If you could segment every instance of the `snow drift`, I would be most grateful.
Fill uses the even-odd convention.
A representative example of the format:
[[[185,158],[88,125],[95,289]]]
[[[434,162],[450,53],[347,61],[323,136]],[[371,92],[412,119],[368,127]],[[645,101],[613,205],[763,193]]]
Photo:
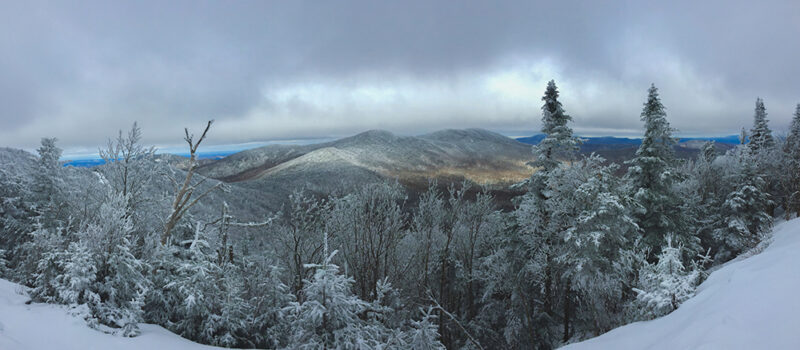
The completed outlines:
[[[776,226],[773,231],[772,243],[761,253],[747,258],[736,259],[712,273],[707,280],[698,287],[696,296],[688,300],[671,314],[655,320],[630,324],[613,330],[598,337],[564,347],[569,350],[594,349],[800,349],[800,299],[796,296],[800,287],[800,218]]]
[[[218,348],[198,344],[182,338],[159,326],[146,324],[140,324],[141,335],[131,338],[110,335],[89,328],[83,320],[69,314],[64,306],[48,304],[24,304],[29,298],[16,292],[23,289],[19,285],[0,279],[0,350],[32,350],[55,349],[65,350],[116,349],[173,349],[178,350],[201,349],[216,349]]]

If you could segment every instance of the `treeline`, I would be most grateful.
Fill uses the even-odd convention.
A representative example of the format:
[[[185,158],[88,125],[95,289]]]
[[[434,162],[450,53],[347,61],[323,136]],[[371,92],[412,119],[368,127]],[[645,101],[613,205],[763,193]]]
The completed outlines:
[[[548,136],[534,148],[536,173],[522,185],[528,191],[516,199],[516,210],[501,213],[488,193],[466,199],[475,186],[466,182],[443,191],[434,182],[409,211],[404,189],[395,183],[366,184],[347,193],[323,198],[297,190],[279,213],[265,213],[263,222],[242,222],[224,200],[227,186],[196,174],[196,152],[212,123],[197,140],[186,130],[190,156],[187,171],[177,170],[155,157],[153,149],[141,146],[138,126],[112,140],[101,153],[107,163],[87,171],[61,166],[55,139],[44,139],[31,168],[0,167],[0,275],[28,286],[33,301],[64,304],[98,330],[128,336],[138,335],[137,322],[156,323],[197,342],[232,347],[332,349],[546,349],[595,336],[623,324],[668,314],[691,296],[709,268],[756,248],[767,239],[774,217],[800,215],[800,104],[786,138],[774,137],[768,126],[763,101],[757,99],[752,130],[742,133],[741,146],[717,155],[713,143],[706,143],[696,161],[680,161],[672,151],[676,141],[655,87],[650,88],[641,116],[645,128],[644,139],[624,176],[616,176],[618,167],[595,155],[581,156],[554,82],[549,82],[542,101],[542,132]],[[218,215],[197,208],[217,208]]]

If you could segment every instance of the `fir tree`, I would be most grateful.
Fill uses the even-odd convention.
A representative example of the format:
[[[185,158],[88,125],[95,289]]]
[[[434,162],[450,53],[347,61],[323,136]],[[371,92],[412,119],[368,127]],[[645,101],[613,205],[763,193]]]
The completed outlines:
[[[62,223],[62,216],[60,212],[62,204],[60,185],[62,181],[61,172],[61,166],[59,162],[62,152],[61,148],[56,147],[56,138],[42,138],[41,145],[37,150],[39,155],[38,164],[38,171],[34,174],[33,193],[34,198],[33,202],[40,217],[40,221],[44,228],[51,229]]]
[[[634,289],[638,294],[637,298],[642,307],[641,312],[645,320],[665,315],[673,311],[682,303],[693,296],[701,273],[695,269],[688,270],[682,261],[682,246],[674,246],[671,239],[667,237],[666,246],[661,249],[656,263],[645,265],[639,273],[639,288]]]
[[[61,228],[56,228],[48,229],[39,223],[36,230],[31,233],[32,239],[26,243],[25,251],[27,252],[26,262],[20,267],[29,272],[29,282],[33,288],[29,291],[32,299],[45,302],[57,302],[57,290],[58,286],[56,278],[61,274],[61,262],[63,258],[64,246],[66,241]]]
[[[757,152],[760,150],[772,149],[775,145],[775,141],[773,137],[772,132],[768,125],[767,114],[762,98],[757,98],[755,106],[754,122],[751,131],[748,146],[753,152]]]
[[[229,347],[245,345],[243,339],[246,335],[247,307],[242,295],[243,283],[237,268],[229,262],[220,262],[211,248],[199,223],[196,227],[194,239],[190,240],[186,259],[179,261],[175,277],[165,287],[176,292],[182,303],[176,308],[179,321],[175,322],[172,328],[175,332],[185,337],[210,344]]]
[[[637,223],[644,235],[643,243],[652,248],[653,253],[657,253],[667,235],[674,235],[676,242],[683,245],[690,251],[696,251],[699,243],[680,209],[682,202],[675,188],[676,184],[683,179],[676,167],[678,163],[673,148],[677,141],[672,135],[674,130],[667,121],[665,108],[661,102],[657,89],[653,84],[648,91],[648,97],[640,117],[645,123],[645,133],[642,142],[633,159],[626,162],[629,166],[627,175],[632,187],[632,195],[640,207],[635,216]]]
[[[309,266],[316,269],[313,278],[305,283],[304,288],[305,301],[301,303],[294,302],[286,309],[294,332],[290,340],[291,347],[314,349],[356,348],[356,342],[359,337],[361,320],[358,315],[365,311],[369,304],[352,293],[353,279],[340,274],[336,265],[332,264],[331,260],[336,252],[335,251],[319,266]]]
[[[800,104],[798,104],[793,117],[789,133],[786,138],[783,149],[786,162],[786,168],[787,172],[782,176],[784,185],[783,186],[786,193],[786,200],[785,207],[787,220],[793,214],[800,217]]]
[[[527,315],[517,315],[526,321],[520,332],[530,332],[531,328],[536,329],[536,342],[542,344],[552,344],[558,331],[554,329],[549,329],[550,321],[564,316],[557,316],[556,305],[560,302],[556,299],[561,280],[563,264],[556,259],[564,247],[562,234],[572,223],[559,212],[558,206],[570,195],[555,188],[560,172],[562,161],[574,161],[578,147],[578,141],[573,135],[568,123],[572,118],[566,114],[558,99],[559,94],[554,81],[550,81],[542,99],[545,103],[542,107],[542,131],[546,136],[539,145],[535,146],[533,152],[537,159],[531,164],[539,169],[531,176],[529,191],[522,198],[515,216],[520,229],[520,244],[514,248],[520,250],[512,254],[523,261],[516,262],[537,279],[522,281],[516,288],[541,291],[542,295],[537,296],[542,302],[542,307],[534,314],[529,310]]]
[[[86,304],[97,305],[101,302],[99,296],[94,292],[93,288],[97,278],[97,268],[91,251],[87,246],[86,242],[71,242],[61,263],[63,271],[57,278],[57,293],[60,302],[67,304]]]
[[[606,161],[601,157],[593,154],[552,177],[551,187],[562,194],[553,208],[556,217],[566,217],[569,222],[565,224],[566,229],[560,234],[563,243],[556,260],[564,267],[562,278],[565,286],[561,298],[563,334],[563,341],[568,341],[576,328],[596,327],[598,332],[614,325],[618,317],[613,310],[622,305],[618,299],[630,282],[621,275],[616,264],[622,252],[635,244],[639,231],[630,211],[631,202],[621,188],[620,181],[614,174],[618,166],[614,164],[606,166],[601,165]],[[592,305],[590,312],[583,312],[578,305]]]
[[[0,249],[0,278],[5,278],[8,273],[8,261],[6,258],[6,251],[2,249]]]
[[[567,124],[573,119],[565,111],[559,99],[559,92],[553,79],[548,83],[545,94],[542,98],[544,104],[542,107],[542,127],[541,131],[545,134],[545,138],[533,149],[537,159],[533,162],[533,166],[541,169],[545,173],[558,167],[560,160],[573,160],[578,147],[578,141],[573,135],[572,129]]]
[[[713,233],[713,237],[722,244],[716,260],[723,261],[734,257],[745,250],[754,247],[760,240],[762,235],[770,229],[772,224],[772,217],[766,213],[772,203],[769,194],[765,192],[766,182],[759,173],[757,169],[757,162],[754,156],[748,152],[738,152],[738,171],[725,179],[733,186],[733,190],[727,195],[720,211],[721,224]]]
[[[432,308],[428,308],[427,310],[423,309],[423,315],[421,320],[411,322],[412,328],[409,332],[407,346],[407,348],[417,350],[444,350],[445,348],[443,344],[438,340],[439,336],[435,322],[436,316],[433,312]]]

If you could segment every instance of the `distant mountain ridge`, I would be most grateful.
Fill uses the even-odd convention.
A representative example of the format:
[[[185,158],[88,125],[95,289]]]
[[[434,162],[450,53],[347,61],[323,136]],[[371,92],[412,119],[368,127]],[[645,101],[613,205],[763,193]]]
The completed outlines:
[[[598,137],[584,137],[578,136],[582,141],[580,148],[580,152],[584,154],[596,153],[609,161],[618,163],[624,167],[624,161],[632,158],[642,141],[641,138],[629,138],[608,136]],[[679,142],[674,148],[677,157],[685,159],[692,159],[697,156],[703,144],[707,141],[715,141],[715,148],[718,153],[723,153],[739,144],[739,136],[735,135],[718,137],[705,137],[679,138]],[[531,145],[536,145],[544,139],[545,134],[539,134],[528,137],[520,137],[515,139],[520,142]]]
[[[323,184],[317,182],[352,181],[344,175],[352,175],[356,177],[355,181],[370,181],[382,178],[412,183],[427,182],[428,178],[466,179],[485,184],[512,183],[526,178],[534,171],[526,163],[534,159],[529,146],[497,133],[481,129],[468,129],[462,130],[448,129],[418,136],[400,136],[384,130],[372,130],[334,141],[307,145],[270,145],[243,151],[201,166],[198,171],[207,176],[230,182],[255,182],[263,184],[277,182],[297,183],[309,187],[318,187]]]
[[[576,136],[585,142],[583,144],[590,145],[640,145],[642,138],[629,138],[609,136],[593,137]],[[692,141],[714,141],[717,143],[735,145],[740,143],[739,136],[737,135],[727,135],[729,136],[711,137],[678,137],[679,143],[684,143]],[[515,139],[521,142],[528,144],[535,145],[542,141],[546,135],[542,134],[537,134],[529,137],[519,137]]]

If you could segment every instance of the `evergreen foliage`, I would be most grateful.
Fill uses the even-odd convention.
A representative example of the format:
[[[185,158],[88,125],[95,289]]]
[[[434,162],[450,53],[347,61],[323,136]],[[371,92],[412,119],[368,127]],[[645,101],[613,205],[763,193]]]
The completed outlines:
[[[645,263],[639,274],[639,287],[633,290],[638,293],[637,299],[642,305],[640,311],[645,319],[650,319],[665,315],[676,309],[683,302],[693,296],[701,274],[695,269],[688,269],[682,261],[682,246],[673,246],[670,237],[668,237],[666,246],[661,249],[656,263]]]
[[[754,123],[750,133],[748,147],[754,152],[775,147],[776,143],[771,130],[768,125],[767,115],[763,100],[761,98],[757,98],[755,105]]]
[[[785,172],[782,177],[783,189],[785,192],[785,204],[786,218],[789,219],[793,215],[800,217],[800,104],[797,104],[795,112],[791,124],[789,132],[784,143],[783,149],[785,162]]]
[[[683,245],[690,253],[699,251],[699,242],[691,225],[681,210],[683,203],[675,186],[685,178],[677,169],[678,163],[673,148],[677,141],[672,136],[674,130],[666,119],[666,110],[661,101],[656,87],[652,85],[648,91],[648,96],[640,118],[645,122],[645,131],[643,140],[633,159],[627,162],[629,168],[626,176],[630,182],[632,196],[638,205],[635,215],[636,221],[643,234],[643,241],[656,255],[668,235],[672,235],[677,244]]]

